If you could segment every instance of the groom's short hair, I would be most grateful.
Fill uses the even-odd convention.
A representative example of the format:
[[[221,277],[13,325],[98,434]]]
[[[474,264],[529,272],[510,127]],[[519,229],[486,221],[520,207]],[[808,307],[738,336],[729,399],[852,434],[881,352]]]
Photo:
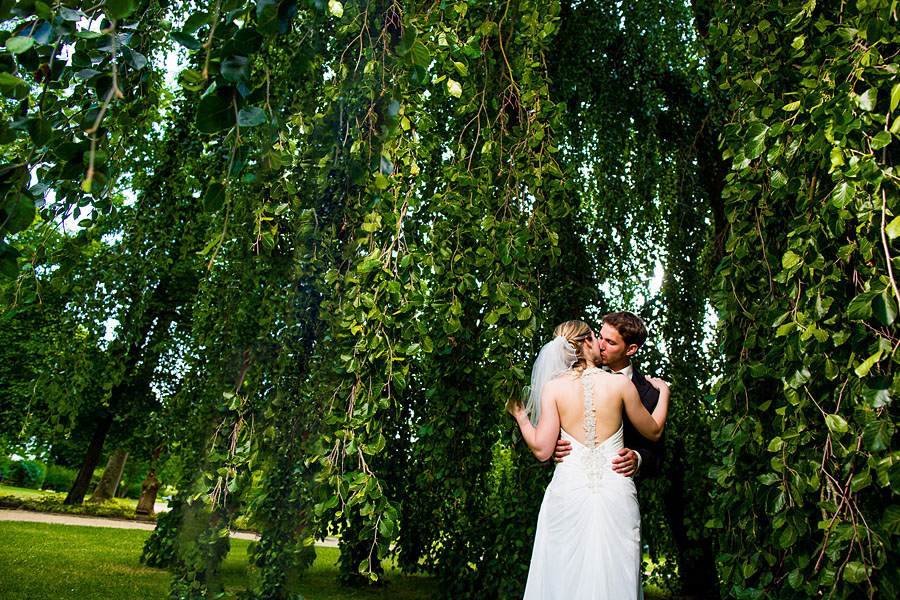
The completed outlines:
[[[622,337],[626,345],[636,344],[640,348],[647,339],[647,331],[642,320],[636,315],[627,311],[620,311],[605,315],[602,319],[602,324],[607,324],[616,329]]]

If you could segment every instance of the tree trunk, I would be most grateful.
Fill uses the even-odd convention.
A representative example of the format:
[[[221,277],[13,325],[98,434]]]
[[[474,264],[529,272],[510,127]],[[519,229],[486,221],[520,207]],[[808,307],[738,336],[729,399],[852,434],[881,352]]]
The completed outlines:
[[[98,422],[93,434],[78,475],[64,502],[67,505],[80,505],[83,501],[95,469],[98,463],[106,437],[112,423],[112,416],[106,416]]]
[[[665,475],[670,481],[670,488],[664,496],[667,521],[670,527],[678,553],[678,568],[682,585],[681,593],[687,598],[711,600],[719,598],[715,555],[710,538],[706,537],[696,540],[690,539],[685,522],[687,507],[685,501],[685,470],[682,457],[687,456],[686,450],[676,441],[671,453],[671,464]]]
[[[155,475],[153,467],[151,468],[142,484],[142,489],[140,498],[135,511],[136,515],[149,516],[155,514],[155,503],[161,484]]]
[[[115,493],[121,479],[124,469],[128,454],[126,450],[122,448],[118,448],[110,455],[102,476],[94,492],[88,502],[98,504],[102,503],[115,497]]]

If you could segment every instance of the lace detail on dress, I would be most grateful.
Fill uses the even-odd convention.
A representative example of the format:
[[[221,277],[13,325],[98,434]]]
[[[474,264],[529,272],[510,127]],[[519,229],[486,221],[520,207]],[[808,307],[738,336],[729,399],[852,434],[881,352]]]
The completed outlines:
[[[588,486],[593,491],[599,490],[607,465],[607,459],[602,448],[596,448],[596,420],[593,401],[593,389],[594,381],[592,377],[585,377],[601,370],[597,368],[584,369],[581,375],[584,389],[584,423],[586,452],[584,459],[584,464],[588,480]]]

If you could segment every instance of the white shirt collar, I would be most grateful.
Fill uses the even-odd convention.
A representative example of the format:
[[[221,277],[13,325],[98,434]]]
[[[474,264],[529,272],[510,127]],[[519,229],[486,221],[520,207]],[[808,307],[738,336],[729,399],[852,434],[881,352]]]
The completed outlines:
[[[614,371],[608,367],[604,366],[602,369],[609,372],[619,374],[626,376],[630,380],[633,376],[633,366],[629,363],[627,366],[617,371]]]

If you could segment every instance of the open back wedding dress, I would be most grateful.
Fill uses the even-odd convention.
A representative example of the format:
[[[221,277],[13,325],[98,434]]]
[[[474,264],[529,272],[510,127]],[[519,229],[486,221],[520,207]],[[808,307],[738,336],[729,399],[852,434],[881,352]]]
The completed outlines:
[[[591,367],[582,372],[585,416],[584,423],[586,443],[582,444],[564,430],[560,434],[572,444],[572,453],[557,465],[551,482],[544,495],[538,519],[533,552],[523,600],[610,600],[643,599],[640,578],[640,515],[634,481],[611,470],[611,462],[623,447],[623,428],[597,445],[596,438],[596,420],[593,402],[593,374],[600,370]]]

